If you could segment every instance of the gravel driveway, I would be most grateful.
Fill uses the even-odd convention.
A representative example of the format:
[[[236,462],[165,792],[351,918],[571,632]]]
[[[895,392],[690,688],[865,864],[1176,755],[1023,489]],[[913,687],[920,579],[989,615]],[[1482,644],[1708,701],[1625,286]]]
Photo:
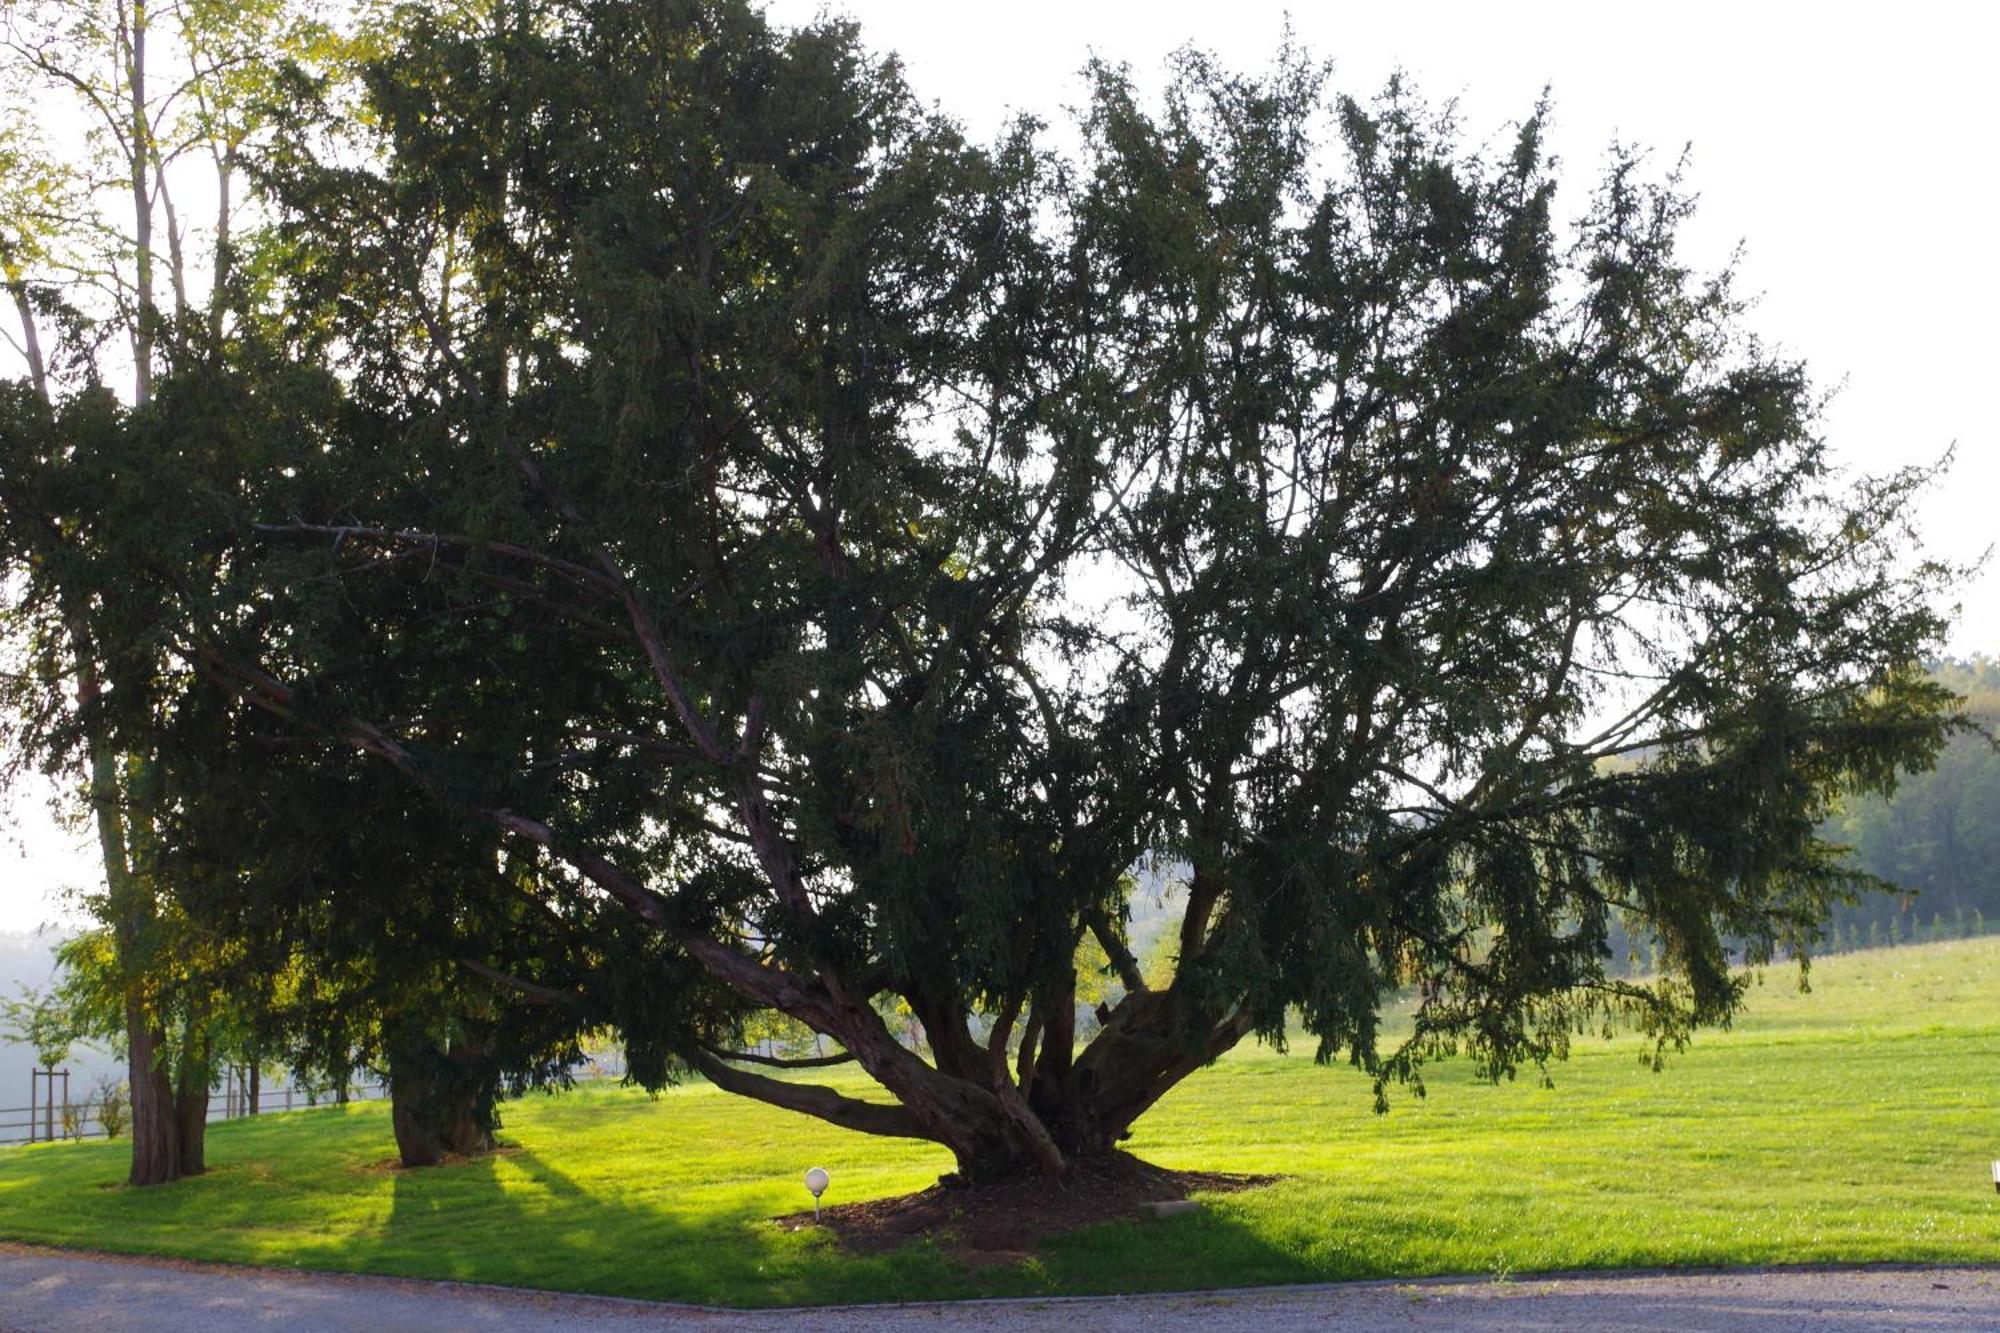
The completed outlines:
[[[2000,1330],[2000,1267],[1802,1269],[1580,1275],[1501,1282],[1463,1279],[1362,1283],[1160,1296],[981,1302],[744,1313],[463,1285],[122,1259],[0,1246],[0,1331],[23,1333],[277,1329],[354,1330],[360,1333],[439,1329],[623,1330],[684,1328],[722,1333],[893,1330],[1074,1330],[1079,1327],[1231,1333],[1235,1330],[1594,1330],[1729,1333],[1770,1330]]]

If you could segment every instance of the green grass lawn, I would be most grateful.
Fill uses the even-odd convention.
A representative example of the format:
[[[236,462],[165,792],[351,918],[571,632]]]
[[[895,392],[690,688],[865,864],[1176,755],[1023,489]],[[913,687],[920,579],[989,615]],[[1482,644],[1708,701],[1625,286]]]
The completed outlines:
[[[809,1204],[798,1177],[812,1163],[832,1171],[834,1202],[920,1189],[951,1165],[943,1151],[847,1133],[695,1086],[658,1096],[603,1086],[511,1104],[502,1138],[515,1147],[492,1159],[418,1173],[397,1171],[384,1105],[275,1114],[211,1129],[208,1176],[153,1191],[124,1188],[124,1144],[58,1144],[0,1150],[0,1239],[220,1260],[434,1277],[734,1305],[1119,1291],[1466,1272],[1504,1274],[1587,1267],[2000,1260],[2000,1208],[1988,1167],[2000,1154],[2000,937],[1822,959],[1802,996],[1791,969],[1773,968],[1733,1032],[1705,1034],[1659,1076],[1640,1066],[1636,1041],[1582,1042],[1548,1089],[1531,1077],[1491,1087],[1451,1064],[1432,1069],[1427,1100],[1405,1096],[1378,1118],[1362,1076],[1258,1049],[1241,1051],[1189,1081],[1139,1124],[1131,1149],[1165,1166],[1286,1174],[1271,1188],[1213,1198],[1198,1216],[1072,1232],[1018,1267],[969,1271],[938,1246],[866,1258],[837,1253],[819,1233],[785,1234],[764,1219]]]

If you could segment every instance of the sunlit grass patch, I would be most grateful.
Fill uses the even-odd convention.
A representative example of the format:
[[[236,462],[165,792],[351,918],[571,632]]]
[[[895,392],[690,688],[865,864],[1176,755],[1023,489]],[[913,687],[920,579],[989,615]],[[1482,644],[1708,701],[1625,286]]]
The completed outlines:
[[[1581,1042],[1548,1089],[1529,1076],[1493,1087],[1450,1064],[1431,1071],[1428,1098],[1398,1097],[1391,1115],[1376,1117],[1364,1077],[1251,1048],[1188,1081],[1140,1123],[1130,1149],[1165,1166],[1286,1175],[1268,1189],[1212,1198],[1196,1217],[1101,1227],[1057,1238],[1022,1266],[968,1270],[937,1244],[867,1258],[841,1253],[817,1233],[786,1234],[766,1219],[809,1205],[798,1177],[809,1164],[832,1172],[831,1203],[918,1190],[951,1166],[947,1154],[921,1144],[865,1138],[694,1086],[657,1096],[601,1085],[509,1105],[500,1155],[424,1172],[395,1171],[386,1108],[375,1104],[265,1116],[212,1129],[209,1175],[155,1191],[123,1189],[124,1144],[46,1145],[0,1151],[0,1239],[232,1261],[460,1279],[708,1303],[745,1305],[1178,1288],[1456,1272],[1507,1274],[1589,1267],[2000,1260],[2000,1203],[1988,1172],[2000,1144],[2000,938],[1834,957],[1814,966],[1812,993],[1799,994],[1794,969],[1773,968],[1734,1031],[1706,1034],[1658,1076],[1641,1066],[1637,1041]]]

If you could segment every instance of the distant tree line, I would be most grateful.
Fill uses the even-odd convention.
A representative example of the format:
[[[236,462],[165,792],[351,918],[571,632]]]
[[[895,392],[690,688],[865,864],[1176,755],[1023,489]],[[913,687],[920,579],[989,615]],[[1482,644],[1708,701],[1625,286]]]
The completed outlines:
[[[1933,668],[1933,678],[1966,700],[1965,710],[1974,728],[1955,733],[1931,769],[1906,776],[1892,797],[1869,794],[1849,798],[1823,828],[1823,837],[1848,848],[1852,866],[1884,882],[1885,889],[1837,907],[1828,925],[1827,946],[1838,950],[1978,934],[2000,925],[2000,749],[1992,739],[2000,727],[2000,662],[1981,654],[1968,661],[1946,661]]]
[[[2000,662],[1981,653],[1967,660],[1944,659],[1930,666],[1929,679],[1962,698],[1964,727],[1954,731],[1932,767],[1902,776],[1892,794],[1868,791],[1842,798],[1818,828],[1820,839],[1843,852],[1841,859],[1855,875],[1850,900],[1834,902],[1814,950],[1830,953],[1975,937],[2000,928],[2000,743]],[[1659,963],[1657,943],[1617,927],[1608,938],[1612,969],[1627,975],[1651,973]]]

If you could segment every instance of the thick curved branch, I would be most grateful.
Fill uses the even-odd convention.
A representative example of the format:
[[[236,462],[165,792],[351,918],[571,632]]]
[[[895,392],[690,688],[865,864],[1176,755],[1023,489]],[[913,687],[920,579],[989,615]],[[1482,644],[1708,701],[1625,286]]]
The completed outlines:
[[[736,1069],[698,1047],[682,1053],[688,1064],[719,1089],[813,1116],[850,1130],[881,1136],[932,1139],[913,1114],[901,1107],[867,1102],[845,1096],[826,1086],[793,1083]]]
[[[775,1057],[747,1051],[730,1051],[702,1043],[700,1049],[718,1059],[731,1062],[748,1063],[783,1069],[822,1068],[853,1062],[855,1058],[851,1052],[839,1052],[831,1055],[796,1058]]]

